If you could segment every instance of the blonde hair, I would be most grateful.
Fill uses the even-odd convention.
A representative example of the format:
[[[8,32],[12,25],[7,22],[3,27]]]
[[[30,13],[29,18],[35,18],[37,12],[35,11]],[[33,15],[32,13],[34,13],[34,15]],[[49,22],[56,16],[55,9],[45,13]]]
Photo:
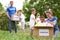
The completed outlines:
[[[50,10],[46,10],[45,13],[49,13],[49,14],[53,15],[52,11]]]

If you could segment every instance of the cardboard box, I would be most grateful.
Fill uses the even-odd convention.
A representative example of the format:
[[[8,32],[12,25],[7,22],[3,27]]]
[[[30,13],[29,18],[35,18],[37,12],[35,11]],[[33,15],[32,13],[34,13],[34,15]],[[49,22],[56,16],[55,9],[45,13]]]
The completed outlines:
[[[19,19],[20,21],[19,16],[17,16],[16,14],[11,16],[12,21],[19,21]]]
[[[47,27],[43,26],[39,26],[41,27],[34,27],[33,34],[34,37],[39,38],[52,38],[54,34],[54,28],[52,27],[45,26]]]

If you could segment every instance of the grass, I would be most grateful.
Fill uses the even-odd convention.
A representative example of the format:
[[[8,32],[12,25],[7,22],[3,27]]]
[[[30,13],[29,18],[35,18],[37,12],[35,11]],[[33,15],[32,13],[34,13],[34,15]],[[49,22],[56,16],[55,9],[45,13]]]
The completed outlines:
[[[25,35],[22,34],[20,30],[19,29],[17,34],[16,35],[14,31],[13,30],[11,34],[10,35],[9,31],[0,30],[0,40],[60,40],[60,36],[56,37],[58,38],[31,38],[28,30],[27,29]],[[60,33],[58,34],[60,35]]]

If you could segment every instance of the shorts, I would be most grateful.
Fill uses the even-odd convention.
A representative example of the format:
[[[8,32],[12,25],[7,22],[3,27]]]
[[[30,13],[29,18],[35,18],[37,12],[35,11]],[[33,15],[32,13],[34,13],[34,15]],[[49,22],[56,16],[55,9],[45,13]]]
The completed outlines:
[[[34,29],[34,25],[30,25],[30,29]]]
[[[20,27],[23,31],[25,28],[25,22],[21,22],[21,25]]]

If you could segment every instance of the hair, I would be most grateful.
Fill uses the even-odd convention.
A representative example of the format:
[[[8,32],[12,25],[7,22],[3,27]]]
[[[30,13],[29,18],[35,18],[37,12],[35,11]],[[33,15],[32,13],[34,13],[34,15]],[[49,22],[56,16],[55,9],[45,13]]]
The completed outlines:
[[[46,9],[45,14],[48,13],[52,15],[53,15],[52,11],[50,10],[51,11],[47,10]]]
[[[35,8],[32,8],[31,11],[36,11]]]
[[[41,18],[46,18],[43,16],[43,15],[39,17]]]
[[[17,13],[20,12],[22,12],[22,10],[18,10]]]
[[[10,1],[10,3],[12,2],[14,1]]]
[[[37,12],[36,17],[41,15],[38,13]]]

